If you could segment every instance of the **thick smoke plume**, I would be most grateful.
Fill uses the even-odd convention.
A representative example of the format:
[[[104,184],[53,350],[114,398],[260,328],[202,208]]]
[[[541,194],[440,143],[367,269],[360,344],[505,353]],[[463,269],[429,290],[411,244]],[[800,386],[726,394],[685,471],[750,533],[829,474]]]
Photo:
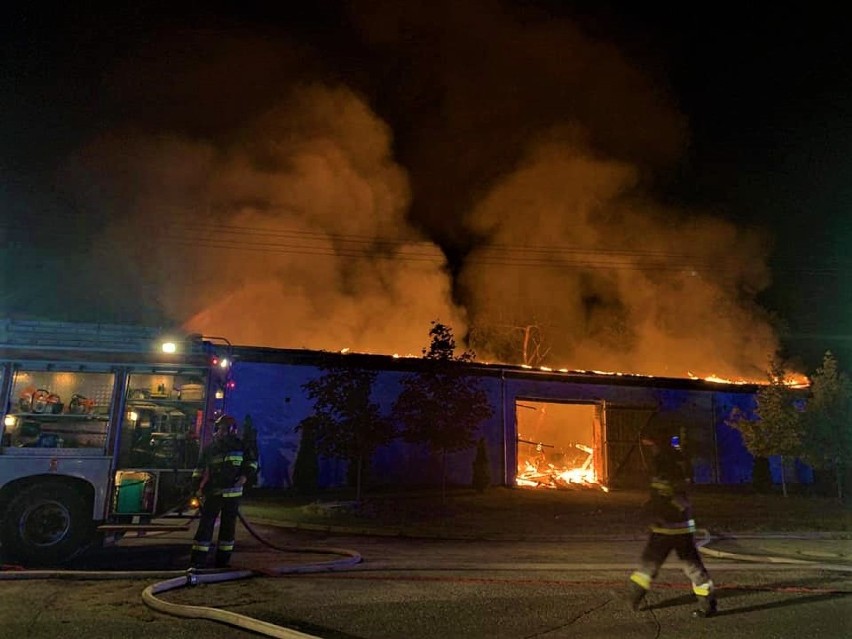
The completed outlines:
[[[679,376],[688,374],[759,378],[777,341],[754,298],[769,283],[764,239],[711,215],[659,203],[650,195],[655,174],[673,169],[687,143],[686,124],[658,77],[646,73],[619,45],[591,36],[575,23],[485,1],[425,3],[421,9],[389,3],[353,3],[350,41],[331,50],[273,39],[196,33],[179,45],[158,43],[116,66],[112,79],[114,112],[125,113],[75,155],[64,176],[78,208],[96,214],[101,223],[84,266],[86,293],[115,316],[131,319],[158,317],[237,343],[265,346],[419,354],[433,319],[449,324],[483,359],[559,367]]]
[[[689,372],[703,377],[713,374],[735,379],[745,374],[759,380],[767,355],[776,349],[775,336],[749,295],[768,284],[762,237],[711,217],[669,209],[643,199],[635,192],[636,169],[628,164],[597,159],[575,143],[557,141],[535,144],[522,166],[499,182],[473,212],[468,221],[477,233],[488,238],[468,258],[461,280],[472,301],[469,307],[471,324],[483,332],[483,346],[498,359],[508,358],[584,370],[627,371],[644,374],[682,376]],[[528,346],[526,358],[519,350],[522,329],[535,338],[539,356]]]
[[[410,198],[406,173],[390,158],[390,130],[350,90],[316,85],[294,89],[289,100],[255,120],[223,148],[173,137],[109,136],[90,146],[77,161],[88,168],[80,181],[99,185],[100,209],[121,210],[125,218],[111,224],[92,258],[105,278],[98,287],[118,297],[131,281],[149,303],[158,304],[168,317],[206,335],[225,336],[233,343],[297,348],[419,352],[431,320],[437,318],[464,328],[464,316],[450,302],[450,287],[441,252],[434,244],[424,241],[404,219]]]

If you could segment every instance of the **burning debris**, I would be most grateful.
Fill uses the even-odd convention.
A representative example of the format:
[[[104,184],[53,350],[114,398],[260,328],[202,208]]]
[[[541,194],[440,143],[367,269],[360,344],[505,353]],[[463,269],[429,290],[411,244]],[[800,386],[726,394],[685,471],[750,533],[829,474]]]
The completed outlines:
[[[518,486],[555,489],[593,488],[602,487],[598,482],[593,462],[593,448],[582,443],[572,443],[568,450],[558,449],[553,445],[519,438],[517,443],[533,447],[534,454],[522,462],[520,452],[516,482]]]
[[[560,403],[525,400],[516,403],[516,414],[518,429],[516,486],[558,489],[602,488],[599,470],[596,466],[594,445],[596,423],[599,428],[599,419],[594,405],[587,403]]]

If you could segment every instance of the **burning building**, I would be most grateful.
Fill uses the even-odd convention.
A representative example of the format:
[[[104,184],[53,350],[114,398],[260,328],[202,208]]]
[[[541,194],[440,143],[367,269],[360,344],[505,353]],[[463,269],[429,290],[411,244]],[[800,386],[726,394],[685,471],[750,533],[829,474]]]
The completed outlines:
[[[663,417],[691,463],[695,483],[736,484],[750,481],[752,461],[737,432],[724,423],[734,407],[747,412],[753,410],[757,385],[579,371],[534,370],[528,367],[455,362],[466,374],[478,379],[493,411],[477,432],[486,442],[493,484],[561,489],[603,489],[639,486],[646,480],[639,434],[652,416]],[[302,386],[331,366],[376,371],[371,400],[387,415],[400,392],[403,377],[427,370],[431,363],[421,358],[300,350],[238,347],[234,348],[233,385],[227,399],[227,410],[241,420],[249,414],[257,431],[261,466],[261,486],[289,488],[300,441],[299,422],[313,414],[314,406]],[[377,485],[438,485],[441,480],[441,462],[424,447],[397,440],[378,449],[371,461],[371,481]],[[447,479],[451,484],[470,485],[474,448],[448,456]],[[320,485],[326,487],[345,485],[347,476],[345,461],[320,459]]]

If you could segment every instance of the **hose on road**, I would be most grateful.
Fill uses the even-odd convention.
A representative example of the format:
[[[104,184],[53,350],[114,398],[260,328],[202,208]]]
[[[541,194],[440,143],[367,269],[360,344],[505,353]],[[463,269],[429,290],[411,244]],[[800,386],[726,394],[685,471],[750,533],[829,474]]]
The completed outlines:
[[[142,601],[149,607],[165,614],[179,617],[211,620],[279,639],[320,639],[315,636],[266,622],[244,615],[211,607],[172,603],[159,598],[160,594],[188,586],[220,583],[260,576],[277,576],[325,572],[347,569],[361,562],[363,557],[357,552],[349,549],[311,546],[279,546],[261,536],[242,514],[238,513],[241,523],[252,536],[263,545],[280,552],[307,554],[334,555],[335,559],[327,561],[271,567],[262,571],[244,569],[227,571],[172,570],[168,571],[96,570],[62,570],[56,569],[30,570],[10,566],[0,571],[0,580],[57,579],[93,580],[155,578],[167,578],[145,588],[142,593]]]
[[[320,639],[314,636],[266,622],[244,615],[211,607],[171,603],[158,598],[158,594],[189,586],[239,580],[261,575],[269,575],[304,574],[346,569],[359,563],[362,559],[360,554],[355,551],[340,548],[279,546],[262,537],[239,512],[239,519],[248,532],[259,542],[276,551],[294,553],[327,554],[339,556],[339,558],[324,562],[273,567],[262,573],[251,570],[238,570],[225,572],[201,573],[190,570],[182,577],[178,577],[153,584],[144,589],[142,596],[143,602],[151,608],[163,613],[188,618],[195,618],[211,620],[252,631],[266,636],[284,639]]]

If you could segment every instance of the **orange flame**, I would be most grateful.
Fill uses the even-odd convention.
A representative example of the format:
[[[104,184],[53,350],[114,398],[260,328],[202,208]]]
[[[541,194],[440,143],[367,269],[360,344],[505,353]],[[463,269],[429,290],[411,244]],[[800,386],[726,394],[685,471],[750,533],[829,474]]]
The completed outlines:
[[[744,385],[750,384],[755,385],[767,385],[767,379],[758,380],[738,378],[740,379],[729,379],[718,376],[714,374],[702,378],[697,376],[690,372],[686,373],[690,379],[702,379],[709,382],[725,384]],[[788,373],[784,380],[784,385],[793,388],[806,388],[810,386],[810,381],[808,377],[802,374],[796,373]]]
[[[550,462],[546,462],[541,455],[529,458],[519,463],[516,481],[516,486],[553,489],[561,489],[577,487],[598,487],[607,492],[606,487],[600,485],[592,463],[593,451],[591,447],[580,444],[573,445],[587,454],[586,460],[580,466],[569,466],[559,467]]]

